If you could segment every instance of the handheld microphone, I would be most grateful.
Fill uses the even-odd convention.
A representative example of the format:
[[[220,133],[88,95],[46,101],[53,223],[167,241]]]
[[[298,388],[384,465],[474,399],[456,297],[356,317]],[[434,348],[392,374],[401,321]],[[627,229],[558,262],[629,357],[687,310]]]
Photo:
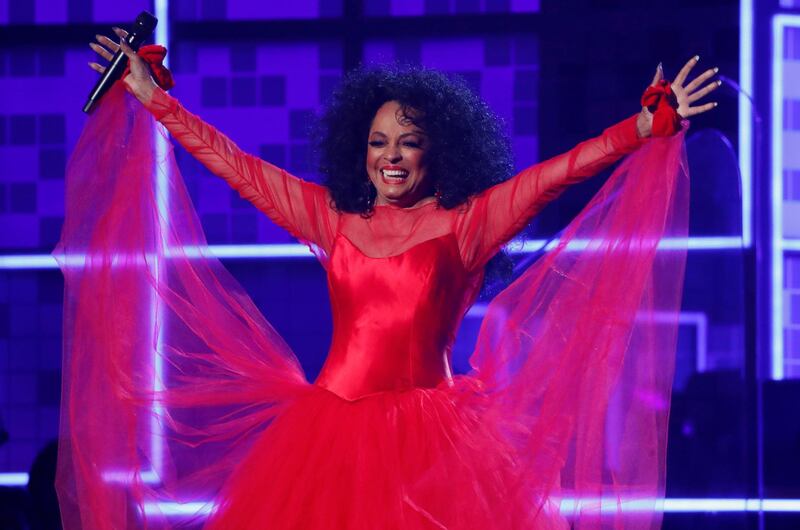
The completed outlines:
[[[120,48],[113,57],[106,70],[90,93],[86,103],[83,108],[83,112],[88,113],[92,110],[100,98],[109,90],[113,83],[120,79],[128,63],[128,59]],[[146,11],[142,11],[137,17],[131,30],[125,38],[128,45],[136,52],[139,47],[153,32],[158,22],[156,18],[150,13]]]

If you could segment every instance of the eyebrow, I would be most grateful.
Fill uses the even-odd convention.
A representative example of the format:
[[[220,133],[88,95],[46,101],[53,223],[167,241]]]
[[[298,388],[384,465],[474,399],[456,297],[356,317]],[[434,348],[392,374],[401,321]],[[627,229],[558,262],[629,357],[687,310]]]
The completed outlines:
[[[427,135],[424,132],[420,131],[412,131],[414,132],[409,132],[401,134],[398,138],[403,138],[410,135],[425,136]],[[388,136],[384,133],[380,131],[373,131],[369,136],[377,134],[386,137]]]

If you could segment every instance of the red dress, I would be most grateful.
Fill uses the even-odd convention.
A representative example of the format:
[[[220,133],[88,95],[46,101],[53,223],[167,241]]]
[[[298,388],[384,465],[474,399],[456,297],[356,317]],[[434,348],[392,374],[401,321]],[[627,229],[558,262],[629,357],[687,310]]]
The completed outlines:
[[[314,250],[327,272],[334,328],[330,351],[317,381],[308,383],[294,355],[218,261],[204,250],[205,240],[170,152],[159,181],[151,115],[120,89],[113,90],[89,122],[68,167],[67,218],[56,254],[66,278],[64,391],[58,484],[65,529],[200,527],[215,529],[535,529],[660,527],[658,497],[663,496],[666,429],[684,256],[681,244],[658,249],[660,242],[686,236],[687,180],[680,136],[646,141],[638,139],[633,116],[565,154],[528,169],[449,211],[431,201],[409,208],[377,206],[369,219],[333,210],[327,190],[247,154],[159,89],[147,108],[188,151],[272,219]],[[450,351],[459,323],[477,296],[486,262],[566,186],[590,176],[634,150],[550,250],[490,303],[467,374],[452,374]]]

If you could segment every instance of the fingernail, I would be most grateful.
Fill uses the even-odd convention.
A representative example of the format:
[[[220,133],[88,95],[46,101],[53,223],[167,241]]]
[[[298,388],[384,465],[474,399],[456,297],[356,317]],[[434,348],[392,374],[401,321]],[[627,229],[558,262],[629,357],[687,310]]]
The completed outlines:
[[[716,107],[718,106],[718,103],[716,102],[715,101],[713,106]]]
[[[694,58],[695,61],[699,61],[700,57],[699,55],[695,55]]]
[[[663,70],[663,67],[662,62],[659,62],[657,66],[657,70]]]
[[[717,67],[716,68],[715,66],[714,71],[716,74],[719,70],[719,68]]]
[[[722,84],[722,80],[718,80],[717,83],[718,87],[719,86]]]

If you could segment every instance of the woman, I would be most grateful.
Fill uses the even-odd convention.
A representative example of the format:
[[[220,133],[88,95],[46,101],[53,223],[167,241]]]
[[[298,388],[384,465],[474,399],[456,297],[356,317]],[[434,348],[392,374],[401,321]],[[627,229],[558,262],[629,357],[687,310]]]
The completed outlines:
[[[656,251],[660,239],[685,234],[686,180],[682,170],[681,135],[647,141],[653,129],[675,133],[679,120],[713,108],[691,104],[715,88],[712,69],[683,86],[697,58],[687,63],[670,87],[659,68],[640,112],[563,155],[534,166],[509,179],[508,143],[490,112],[464,87],[432,71],[379,69],[351,73],[322,121],[327,128],[322,155],[326,187],[302,181],[246,153],[157,87],[147,64],[123,44],[132,66],[124,85],[188,151],[316,253],[327,271],[334,323],[332,345],[318,380],[309,385],[294,356],[218,262],[202,253],[204,239],[172,159],[165,186],[150,188],[155,151],[147,138],[153,122],[116,87],[87,126],[68,169],[68,214],[58,251],[67,283],[65,392],[59,486],[66,528],[166,528],[196,523],[212,529],[387,529],[568,528],[568,517],[577,528],[657,528],[660,522],[655,499],[663,493],[663,460],[675,326],[656,322],[654,311],[677,315],[684,253]],[[498,263],[502,246],[568,184],[586,178],[635,150],[550,251],[490,304],[467,375],[452,374],[449,351],[459,323],[479,291],[488,263]],[[117,46],[101,36],[93,48],[107,60]],[[79,251],[91,257],[82,267],[70,267],[64,257]],[[75,414],[88,403],[90,415]],[[122,131],[108,140],[107,130]]]

